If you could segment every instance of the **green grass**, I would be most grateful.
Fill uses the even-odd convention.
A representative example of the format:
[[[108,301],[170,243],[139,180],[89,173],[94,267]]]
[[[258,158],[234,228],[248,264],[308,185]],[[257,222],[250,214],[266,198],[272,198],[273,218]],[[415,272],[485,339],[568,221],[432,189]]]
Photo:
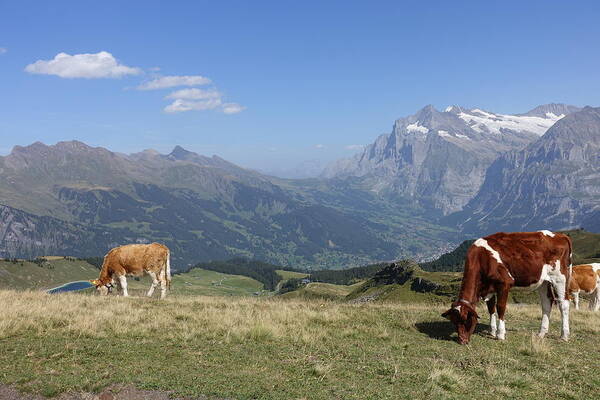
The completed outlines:
[[[294,278],[303,278],[308,276],[308,274],[299,272],[283,270],[276,270],[275,272],[283,279],[281,280],[286,280]]]
[[[225,274],[217,272],[195,268],[183,274],[173,276],[172,283],[172,293],[175,294],[216,296],[220,295],[237,296],[253,295],[254,293],[263,291],[264,284],[246,276]],[[147,285],[149,288],[149,280]]]
[[[56,287],[71,281],[96,279],[99,274],[99,270],[91,264],[77,259],[51,256],[53,257],[44,257],[46,261],[41,266],[32,262],[20,260],[15,263],[10,261],[0,260],[0,289],[35,290],[42,290]],[[251,278],[244,276],[226,274],[195,268],[186,273],[174,275],[172,281],[172,293],[186,295],[228,296],[245,296],[252,295],[263,290],[263,284]],[[138,280],[128,277],[128,289],[132,295],[142,295],[149,289],[151,282],[149,277],[143,277]]]
[[[0,317],[0,383],[16,385],[20,390],[53,396],[65,392],[96,392],[112,384],[130,383],[141,389],[173,391],[174,396],[206,396],[219,399],[481,399],[538,399],[588,399],[597,397],[600,378],[596,367],[600,361],[595,345],[600,334],[600,313],[572,312],[572,340],[566,344],[558,339],[558,312],[552,318],[550,335],[542,341],[532,337],[539,324],[539,306],[511,306],[507,315],[507,341],[500,342],[488,337],[482,324],[469,346],[461,346],[452,341],[450,324],[439,316],[445,309],[444,305],[410,304],[366,304],[354,305],[323,301],[185,296],[174,295],[163,301],[135,298],[102,297],[71,294],[50,296],[39,293],[0,291],[0,304],[5,305]]]
[[[573,242],[573,265],[596,262],[600,262],[600,234],[588,232],[584,230],[575,230],[563,232],[569,235]]]
[[[285,299],[317,299],[334,300],[345,301],[347,296],[361,284],[362,282],[352,285],[340,285],[316,282],[312,282],[303,286],[296,290],[278,296]]]
[[[255,295],[255,293],[262,293],[264,285],[254,279],[244,276],[226,274],[197,268],[193,268],[188,272],[181,274],[173,275],[172,279],[171,290],[171,295],[195,295],[218,296],[246,296]],[[130,277],[127,281],[130,294],[136,296],[143,296],[150,287],[151,281],[149,277],[145,276],[137,280]]]
[[[4,260],[0,260],[0,289],[47,289],[55,287],[71,281],[94,279],[98,277],[99,270],[92,265],[84,261],[73,259],[66,259],[63,257],[47,257],[45,262],[41,265],[29,261],[21,260],[15,263]]]

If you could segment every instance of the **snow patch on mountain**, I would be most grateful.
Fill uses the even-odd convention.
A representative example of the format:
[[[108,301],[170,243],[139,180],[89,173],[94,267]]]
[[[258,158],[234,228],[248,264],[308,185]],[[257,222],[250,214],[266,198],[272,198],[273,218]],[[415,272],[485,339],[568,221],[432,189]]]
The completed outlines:
[[[430,131],[429,130],[427,127],[420,125],[420,121],[418,121],[414,123],[406,126],[406,130],[409,132],[419,132],[425,134],[426,134]]]
[[[462,110],[457,115],[464,121],[474,130],[481,133],[485,133],[502,134],[504,131],[531,132],[541,137],[555,122],[564,117],[564,113],[558,116],[552,113],[546,113],[546,118],[534,116],[495,114],[478,109],[467,111]]]

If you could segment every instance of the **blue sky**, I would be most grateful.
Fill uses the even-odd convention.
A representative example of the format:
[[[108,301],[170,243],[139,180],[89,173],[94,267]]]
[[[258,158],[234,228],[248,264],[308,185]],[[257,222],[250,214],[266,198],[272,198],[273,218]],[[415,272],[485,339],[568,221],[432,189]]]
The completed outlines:
[[[0,0],[0,154],[7,154],[14,145],[25,145],[39,140],[49,144],[74,139],[126,153],[152,148],[168,153],[176,143],[205,155],[216,154],[245,166],[273,170],[311,159],[326,161],[353,154],[354,146],[371,143],[378,134],[389,132],[395,119],[413,113],[428,103],[442,109],[451,104],[482,108],[497,112],[524,112],[542,103],[563,102],[578,105],[600,105],[600,51],[600,2],[524,1],[483,2],[479,1],[434,2],[299,1],[141,2],[84,1],[38,2]],[[72,58],[49,64],[60,52],[73,56],[108,52],[108,64],[90,71],[86,63],[98,61]],[[178,77],[170,83],[191,83],[180,77],[205,77],[212,83],[193,86],[174,86],[151,90],[139,90],[140,86],[164,82],[164,77]],[[185,88],[193,91],[174,93]]]

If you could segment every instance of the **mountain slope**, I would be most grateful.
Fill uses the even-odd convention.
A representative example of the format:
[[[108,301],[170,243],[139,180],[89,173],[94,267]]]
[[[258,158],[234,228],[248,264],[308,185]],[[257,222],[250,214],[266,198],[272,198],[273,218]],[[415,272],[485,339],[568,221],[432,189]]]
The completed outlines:
[[[45,257],[33,261],[21,260],[0,260],[0,289],[23,290],[46,290],[63,284],[72,281],[93,279],[97,277],[99,272],[97,268],[83,260],[75,259],[68,257]]]
[[[582,227],[594,231],[600,230],[600,108],[587,107],[580,111],[569,115],[559,121],[542,137],[522,150],[510,152],[497,159],[487,171],[485,181],[476,197],[465,207],[464,211],[449,217],[447,221],[452,224],[457,223],[465,232],[486,233],[504,230],[566,229],[576,227]]]
[[[477,109],[470,110],[456,106],[449,107],[443,112],[439,112],[432,106],[428,106],[411,116],[397,120],[394,125],[392,133],[379,136],[376,141],[351,159],[341,160],[324,171],[323,177],[341,179],[358,176],[369,189],[393,198],[410,199],[431,212],[446,214],[459,210],[476,194],[484,180],[486,169],[497,157],[508,151],[522,148],[535,140],[564,115],[578,109],[572,106],[552,104],[538,107],[523,115],[508,115],[496,114]]]
[[[151,150],[131,155],[120,154],[74,141],[49,146],[39,143],[24,147],[17,146],[10,155],[0,158],[0,202],[6,215],[0,221],[0,255],[8,257],[31,257],[51,253],[86,257],[102,255],[110,248],[125,243],[163,242],[171,248],[175,268],[183,268],[196,262],[240,256],[261,259],[282,265],[309,265],[315,267],[345,264],[355,265],[383,259],[392,259],[406,255],[429,255],[447,242],[447,229],[426,225],[429,231],[422,240],[423,228],[408,230],[416,220],[391,212],[371,194],[345,188],[341,190],[288,182],[246,170],[217,157],[205,157],[178,147],[165,156]]]

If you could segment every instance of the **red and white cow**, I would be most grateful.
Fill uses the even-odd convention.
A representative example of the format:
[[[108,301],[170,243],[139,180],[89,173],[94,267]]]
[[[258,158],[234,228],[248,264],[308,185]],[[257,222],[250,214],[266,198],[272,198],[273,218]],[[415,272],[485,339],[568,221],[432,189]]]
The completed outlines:
[[[148,298],[152,296],[156,286],[160,283],[161,289],[161,299],[165,298],[167,287],[170,287],[171,278],[170,265],[170,250],[165,246],[158,243],[150,244],[133,244],[117,247],[110,250],[104,258],[100,274],[98,279],[91,281],[96,287],[99,293],[106,296],[112,288],[116,279],[124,296],[128,296],[126,276],[141,276],[145,274],[149,275],[152,279],[152,284],[147,294]]]
[[[459,343],[467,344],[477,324],[476,305],[480,299],[486,299],[490,316],[491,335],[500,340],[504,340],[506,331],[504,319],[509,292],[512,287],[522,287],[538,290],[542,308],[542,320],[539,336],[543,337],[548,331],[550,314],[553,300],[558,304],[562,317],[562,340],[569,340],[569,302],[567,296],[567,286],[570,278],[572,246],[570,238],[566,235],[545,230],[538,232],[498,233],[476,240],[467,252],[462,283],[458,298],[442,316],[448,318],[456,325]]]
[[[572,297],[575,305],[575,309],[579,310],[579,292],[582,291],[591,295],[591,300],[589,306],[589,310],[598,311],[600,308],[600,263],[594,263],[588,264],[574,266],[572,272],[571,279],[569,283],[569,293]]]

